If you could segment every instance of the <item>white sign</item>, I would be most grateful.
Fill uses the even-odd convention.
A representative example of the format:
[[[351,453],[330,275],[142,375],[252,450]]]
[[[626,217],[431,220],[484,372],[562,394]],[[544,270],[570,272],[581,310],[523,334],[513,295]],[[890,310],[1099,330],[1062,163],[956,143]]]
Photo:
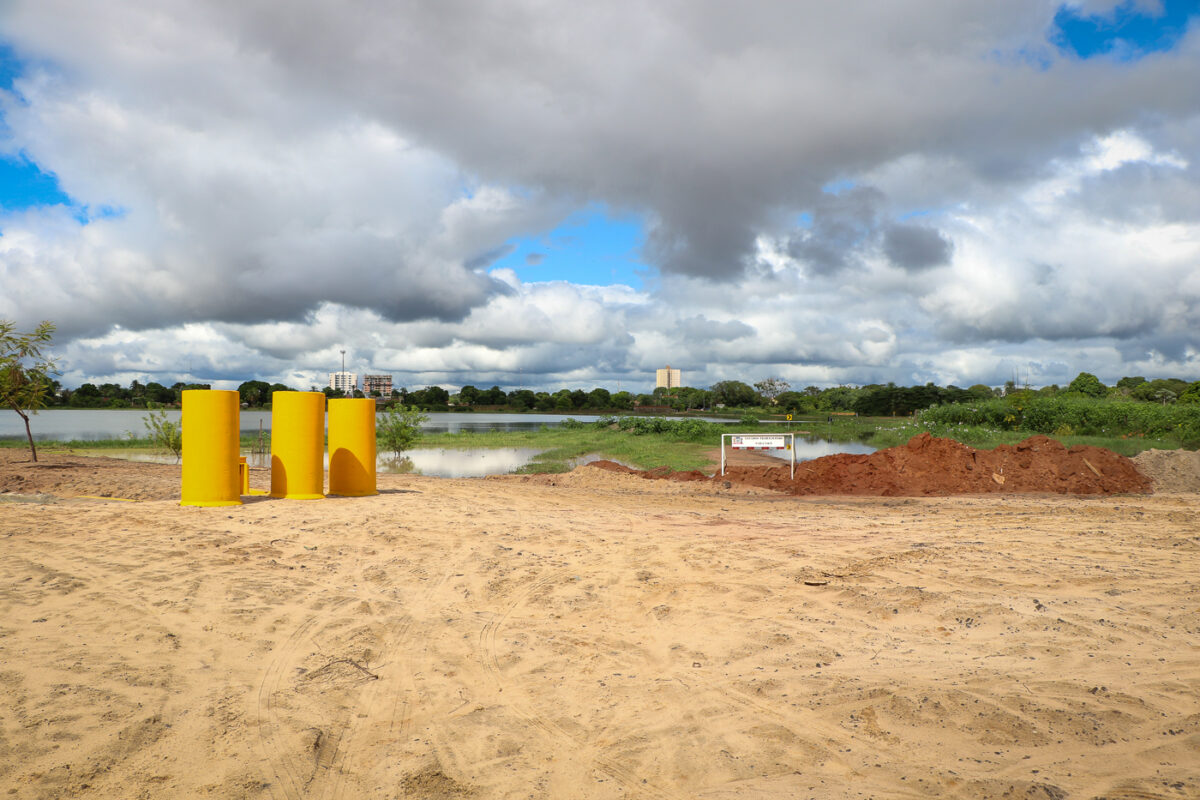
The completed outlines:
[[[795,466],[796,456],[794,448],[794,434],[721,434],[721,475],[725,474],[727,462],[726,455],[726,439],[730,440],[731,449],[781,449],[789,451],[791,466],[790,474],[793,480],[795,476]]]
[[[787,440],[787,436],[783,434],[736,434],[731,436],[731,447],[735,449],[790,449],[790,444]]]

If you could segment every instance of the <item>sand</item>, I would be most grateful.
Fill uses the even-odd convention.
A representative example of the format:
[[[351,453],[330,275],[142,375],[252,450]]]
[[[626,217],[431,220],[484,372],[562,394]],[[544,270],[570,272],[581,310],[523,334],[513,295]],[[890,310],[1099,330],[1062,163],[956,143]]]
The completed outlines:
[[[0,650],[0,796],[22,798],[844,798],[1200,798],[1200,496],[1193,492],[1106,496],[1001,495],[923,498],[801,498],[722,484],[652,481],[587,467],[566,475],[464,480],[381,475],[378,497],[311,501],[255,499],[238,508],[179,508],[177,468],[66,458],[33,469],[10,454],[0,466]],[[79,497],[107,493],[138,502]]]

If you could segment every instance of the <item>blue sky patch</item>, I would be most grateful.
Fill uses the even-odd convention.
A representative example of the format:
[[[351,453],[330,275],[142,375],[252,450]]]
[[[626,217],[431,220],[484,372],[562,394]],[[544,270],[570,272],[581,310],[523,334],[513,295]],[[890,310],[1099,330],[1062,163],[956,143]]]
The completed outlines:
[[[33,207],[52,205],[69,205],[72,201],[61,189],[55,174],[45,171],[22,153],[12,154],[0,154],[0,211],[11,212]],[[14,82],[23,73],[23,65],[11,46],[0,41],[0,91],[13,91]],[[0,113],[0,135],[7,129],[3,115]]]
[[[542,235],[512,238],[507,243],[512,249],[494,262],[490,268],[511,268],[524,283],[563,280],[578,284],[595,285],[622,284],[642,288],[643,276],[650,268],[641,260],[640,250],[645,240],[645,231],[642,219],[635,215],[612,215],[604,205],[594,205],[577,212],[554,229]]]
[[[0,41],[0,90],[12,91],[15,79],[23,72],[21,61],[17,57],[11,46]]]
[[[62,191],[55,176],[40,169],[37,164],[21,156],[0,157],[0,209],[10,212],[36,206],[67,204],[71,202],[69,197]]]
[[[829,182],[821,187],[822,192],[836,196],[857,187],[857,181],[846,178],[841,178]]]
[[[1111,56],[1123,61],[1134,61],[1150,53],[1168,51],[1174,48],[1185,32],[1191,20],[1200,15],[1200,5],[1194,0],[1162,0],[1162,14],[1153,13],[1142,4],[1126,0],[1105,14],[1089,15],[1069,6],[1060,6],[1048,38],[1060,50],[1084,59],[1100,56]]]

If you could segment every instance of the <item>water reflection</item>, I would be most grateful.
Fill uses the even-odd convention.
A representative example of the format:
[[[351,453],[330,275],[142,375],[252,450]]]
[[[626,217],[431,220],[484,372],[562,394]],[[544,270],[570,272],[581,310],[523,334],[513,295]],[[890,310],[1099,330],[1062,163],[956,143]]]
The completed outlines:
[[[147,434],[145,423],[147,411],[132,409],[48,409],[39,412],[32,425],[34,440],[82,440],[144,438]],[[600,418],[593,414],[492,413],[488,412],[463,413],[430,413],[420,429],[425,433],[507,431],[537,430],[544,426],[555,428],[570,416],[579,422],[590,423]],[[242,409],[239,415],[239,426],[242,434],[253,436],[261,430],[268,435],[271,428],[271,411]],[[24,425],[17,415],[0,414],[0,439],[24,440],[25,435]],[[181,415],[180,409],[166,409],[168,420],[179,422]],[[716,422],[730,422],[726,419],[695,417]]]
[[[533,448],[438,449],[431,448],[406,451],[403,457],[398,459],[392,454],[380,455],[377,466],[378,472],[413,472],[428,476],[455,478],[468,478],[511,473],[531,462],[541,450]]]
[[[470,449],[424,448],[407,451],[399,459],[392,453],[379,452],[377,459],[377,472],[395,474],[413,473],[431,477],[470,478],[512,473],[531,463],[542,450],[535,448],[474,448]],[[833,442],[821,439],[804,439],[798,437],[795,442],[797,462],[839,453],[864,454],[873,452],[877,449],[865,444],[846,442]],[[135,461],[172,464],[178,463],[173,454],[116,450],[104,450],[103,455]],[[243,449],[241,453],[252,469],[270,469],[271,461],[269,454]],[[604,458],[596,454],[588,454],[572,460],[567,465],[571,468]],[[790,460],[790,454],[784,450],[754,451],[767,454],[785,461]],[[328,453],[324,463],[328,469]]]
[[[842,454],[869,454],[875,452],[877,448],[865,444],[854,442],[834,442],[829,440],[817,438],[810,439],[797,436],[795,440],[796,462],[811,460],[829,455]],[[789,461],[791,457],[786,450],[757,451],[762,452],[778,458]]]

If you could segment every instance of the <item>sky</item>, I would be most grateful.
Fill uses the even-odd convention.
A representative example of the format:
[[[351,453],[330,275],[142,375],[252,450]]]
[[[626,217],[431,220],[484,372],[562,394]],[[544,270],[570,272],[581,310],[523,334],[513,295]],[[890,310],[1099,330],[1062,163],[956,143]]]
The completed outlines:
[[[652,389],[655,368],[679,367],[688,386],[779,377],[795,387],[854,384],[1065,384],[1083,370],[1110,384],[1127,375],[1200,379],[1200,1],[1167,0],[826,2],[822,1],[618,0],[590,5],[537,0],[398,2],[147,0],[0,0],[0,316],[25,329],[52,319],[63,384],[200,381],[225,389],[254,378],[308,389],[337,369],[393,375],[397,386]]]

